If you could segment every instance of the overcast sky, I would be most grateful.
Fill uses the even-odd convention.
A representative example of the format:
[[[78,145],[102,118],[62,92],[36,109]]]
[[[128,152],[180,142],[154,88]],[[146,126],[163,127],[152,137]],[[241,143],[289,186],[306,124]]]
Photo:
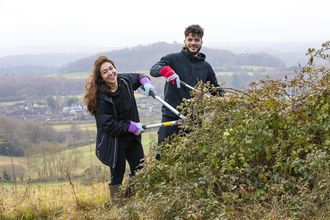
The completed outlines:
[[[323,41],[330,40],[329,15],[330,0],[215,0],[211,1],[207,0],[167,0],[163,1],[149,0],[93,0],[88,1],[80,0],[0,0],[0,48],[27,45],[64,44],[83,44],[95,46],[118,47],[135,46],[139,44],[144,45],[161,41],[182,43],[184,38],[183,29],[191,24],[200,24],[205,30],[204,45],[210,45],[214,42],[262,42],[285,41]]]

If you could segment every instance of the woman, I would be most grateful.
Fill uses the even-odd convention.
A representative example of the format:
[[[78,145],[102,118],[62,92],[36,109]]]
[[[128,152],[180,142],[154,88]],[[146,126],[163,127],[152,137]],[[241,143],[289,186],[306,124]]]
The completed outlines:
[[[134,175],[137,170],[143,168],[139,165],[143,162],[144,154],[141,142],[141,134],[144,130],[139,122],[139,117],[136,102],[134,96],[134,90],[138,89],[143,84],[145,89],[144,95],[148,96],[150,91],[155,89],[149,78],[142,74],[137,74],[129,73],[117,74],[116,68],[113,61],[104,56],[99,56],[94,65],[93,71],[86,84],[85,89],[84,101],[87,107],[87,111],[96,119],[97,132],[96,145],[96,154],[100,161],[110,167],[111,175],[111,182],[109,185],[111,198],[118,191],[124,176],[127,160],[130,167],[131,175]]]

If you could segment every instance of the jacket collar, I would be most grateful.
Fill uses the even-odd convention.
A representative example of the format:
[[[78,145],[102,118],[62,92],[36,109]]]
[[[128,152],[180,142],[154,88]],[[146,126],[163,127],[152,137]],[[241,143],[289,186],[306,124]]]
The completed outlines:
[[[189,54],[186,49],[186,47],[183,47],[181,52],[190,60],[203,61],[205,61],[206,57],[206,55],[200,52],[199,52],[197,57],[194,57]]]
[[[113,102],[112,98],[107,95],[103,93],[102,92],[99,98],[109,102],[113,104]],[[127,80],[127,81],[129,80],[125,77],[118,75],[118,80],[121,80],[123,83],[127,88],[129,92],[130,94],[130,92],[127,82],[124,81]]]
[[[102,92],[99,98],[111,103],[113,103],[112,98],[108,96],[103,93]]]

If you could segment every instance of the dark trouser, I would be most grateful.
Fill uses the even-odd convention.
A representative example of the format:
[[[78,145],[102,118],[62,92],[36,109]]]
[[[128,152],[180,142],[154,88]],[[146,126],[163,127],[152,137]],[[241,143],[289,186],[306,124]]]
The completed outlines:
[[[172,138],[171,137],[174,133],[178,134],[180,130],[179,126],[178,125],[174,125],[172,126],[168,126],[160,127],[158,131],[158,144],[159,144],[165,140],[165,139],[169,137],[169,142]],[[162,116],[162,118],[161,122],[166,122],[178,120],[170,117],[164,116]]]
[[[131,174],[133,177],[134,173],[143,167],[138,165],[144,162],[141,160],[144,158],[144,154],[143,149],[141,142],[137,141],[134,141],[131,146],[125,149],[119,149],[118,152],[117,165],[115,169],[111,168],[110,167],[111,175],[111,181],[110,185],[117,185],[122,183],[125,172],[126,166],[126,159],[130,167]]]

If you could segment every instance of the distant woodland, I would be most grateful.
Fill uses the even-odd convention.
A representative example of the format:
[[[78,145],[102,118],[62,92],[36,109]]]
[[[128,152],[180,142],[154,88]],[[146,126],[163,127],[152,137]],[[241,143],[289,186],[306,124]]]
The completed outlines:
[[[182,44],[171,44],[163,42],[160,42],[145,46],[140,45],[129,49],[129,48],[107,52],[99,53],[93,56],[87,57],[67,64],[60,69],[61,72],[74,72],[89,71],[92,67],[94,62],[98,56],[105,55],[114,61],[118,71],[127,71],[148,70],[163,56],[169,53],[180,52],[183,46]],[[235,54],[227,50],[214,49],[203,47],[201,51],[202,53],[206,54],[206,60],[214,67],[249,65],[253,65],[269,67],[276,67],[278,68],[285,67],[285,62],[274,56],[264,53],[240,54]]]
[[[29,99],[38,99],[38,97],[52,96],[57,95],[82,95],[84,89],[85,83],[85,79],[76,79],[58,78],[36,77],[12,77],[2,77],[0,81],[0,102],[17,101]]]

